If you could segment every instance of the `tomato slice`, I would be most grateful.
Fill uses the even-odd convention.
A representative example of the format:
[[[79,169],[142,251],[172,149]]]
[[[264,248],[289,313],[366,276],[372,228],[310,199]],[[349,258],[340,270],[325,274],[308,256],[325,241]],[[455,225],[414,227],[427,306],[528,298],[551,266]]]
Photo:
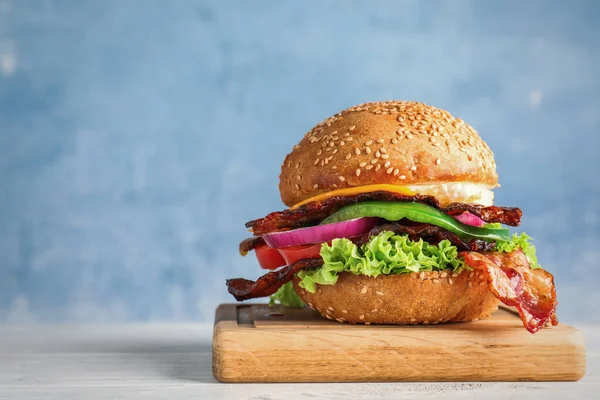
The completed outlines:
[[[287,265],[291,264],[296,261],[303,259],[310,258],[316,258],[320,257],[321,243],[317,244],[297,246],[293,246],[277,249],[285,260]]]
[[[286,262],[280,253],[278,249],[269,246],[265,244],[261,244],[254,249],[257,258],[261,268],[266,269],[273,270],[279,267],[286,265]]]
[[[282,266],[288,265],[296,261],[307,258],[316,258],[320,256],[321,244],[316,244],[300,246],[293,246],[277,249],[278,248],[273,248],[265,244],[261,244],[254,249],[261,268],[272,270]]]

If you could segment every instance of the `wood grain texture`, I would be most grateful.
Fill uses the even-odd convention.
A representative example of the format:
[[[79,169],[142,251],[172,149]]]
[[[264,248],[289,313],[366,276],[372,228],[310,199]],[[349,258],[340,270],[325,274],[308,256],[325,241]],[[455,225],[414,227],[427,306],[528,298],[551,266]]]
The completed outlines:
[[[545,399],[594,399],[600,392],[600,325],[579,325],[587,340],[587,373],[580,382],[472,382],[332,383],[254,384],[250,385],[222,384],[214,379],[211,367],[211,338],[214,326],[210,324],[171,324],[65,325],[0,326],[0,399],[84,399],[88,400],[114,398],[157,399],[204,399],[305,400],[346,399],[350,400],[407,398],[414,399],[502,399],[513,398],[534,400]]]
[[[500,310],[487,320],[471,323],[430,326],[362,326],[342,324],[326,320],[310,309],[297,310],[273,308],[263,305],[233,305],[222,305],[217,309],[213,337],[213,374],[220,382],[374,382],[397,381],[575,381],[584,377],[586,366],[584,338],[578,330],[562,324],[541,331],[534,335],[527,333],[518,317],[506,310]]]

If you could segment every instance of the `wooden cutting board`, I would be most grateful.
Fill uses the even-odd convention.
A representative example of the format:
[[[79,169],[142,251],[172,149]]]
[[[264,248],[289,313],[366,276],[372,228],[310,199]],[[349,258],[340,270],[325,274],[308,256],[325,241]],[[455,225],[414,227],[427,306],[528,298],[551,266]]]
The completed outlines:
[[[213,374],[220,382],[359,382],[404,381],[576,381],[584,376],[586,367],[584,337],[577,329],[561,324],[555,327],[544,329],[534,335],[526,331],[517,315],[502,308],[484,321],[457,324],[402,326],[350,325],[329,321],[310,309],[288,309],[260,304],[224,304],[217,307],[213,337]]]

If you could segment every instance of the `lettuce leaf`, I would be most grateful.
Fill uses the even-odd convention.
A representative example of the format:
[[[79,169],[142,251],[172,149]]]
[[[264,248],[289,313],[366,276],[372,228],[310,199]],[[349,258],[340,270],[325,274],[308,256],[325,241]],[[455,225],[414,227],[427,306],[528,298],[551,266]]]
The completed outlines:
[[[523,233],[513,235],[510,241],[496,243],[496,251],[505,252],[510,252],[517,249],[521,249],[529,261],[531,269],[537,269],[542,268],[537,259],[536,250],[535,246],[531,242],[534,240],[530,236],[523,232]],[[501,223],[488,223],[483,226],[489,228],[496,228],[501,227]]]
[[[340,272],[350,272],[375,277],[381,274],[388,275],[414,272],[452,269],[455,273],[466,267],[463,261],[457,258],[458,252],[456,247],[447,240],[443,240],[437,245],[432,245],[422,240],[416,241],[410,240],[407,235],[399,235],[386,231],[374,237],[367,243],[359,247],[347,239],[334,239],[329,246],[326,242],[322,245],[320,254],[324,261],[323,266],[316,269],[299,271],[297,275],[301,280],[300,286],[313,294],[316,289],[316,284],[327,285],[336,284]]]
[[[294,290],[292,282],[287,282],[279,288],[277,292],[270,296],[269,306],[273,306],[279,304],[285,307],[298,308],[303,308],[304,304],[303,302]]]
[[[529,262],[531,269],[537,269],[542,268],[537,259],[536,250],[535,246],[530,242],[533,240],[530,236],[523,232],[519,234],[514,233],[511,241],[501,242],[496,242],[496,251],[505,252],[510,252],[517,249],[521,249],[527,258]]]
[[[371,238],[369,242],[359,247],[346,238],[334,239],[330,245],[324,243],[321,248],[320,254],[324,261],[324,265],[317,269],[299,271],[296,276],[301,279],[299,286],[314,294],[317,284],[324,285],[336,284],[340,272],[350,272],[375,277],[382,274],[386,275],[401,274],[424,271],[437,271],[450,269],[458,274],[462,269],[470,269],[458,256],[458,249],[447,240],[440,241],[438,245],[432,245],[422,240],[416,241],[409,240],[408,235],[398,235],[387,231]],[[513,235],[510,241],[496,243],[496,251],[508,252],[521,248],[529,260],[532,269],[541,268],[537,261],[535,247],[530,243],[531,239],[526,233]]]

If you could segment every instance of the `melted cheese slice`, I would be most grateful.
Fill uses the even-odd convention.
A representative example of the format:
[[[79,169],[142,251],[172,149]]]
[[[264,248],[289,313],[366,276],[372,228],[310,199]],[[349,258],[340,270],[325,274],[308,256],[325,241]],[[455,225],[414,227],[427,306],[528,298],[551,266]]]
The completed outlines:
[[[466,182],[448,182],[443,183],[424,185],[415,185],[403,186],[388,184],[378,184],[339,189],[314,196],[296,204],[291,207],[292,210],[310,202],[323,201],[336,196],[350,196],[377,191],[385,191],[405,195],[413,195],[417,194],[428,195],[436,197],[442,206],[455,202],[478,204],[486,206],[492,205],[494,195],[489,186]]]

